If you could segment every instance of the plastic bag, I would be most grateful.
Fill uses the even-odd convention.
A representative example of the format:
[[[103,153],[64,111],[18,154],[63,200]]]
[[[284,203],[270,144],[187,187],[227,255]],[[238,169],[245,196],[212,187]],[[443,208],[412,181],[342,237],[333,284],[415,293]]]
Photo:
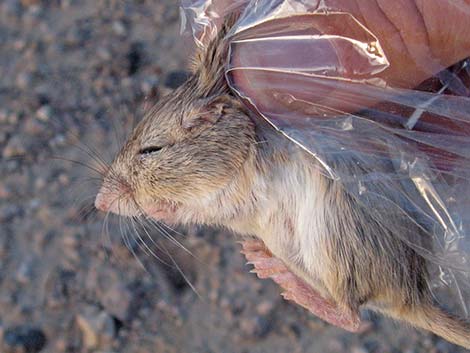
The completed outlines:
[[[182,0],[183,23],[199,46],[204,46],[217,32],[226,14],[239,11],[240,16],[229,34],[230,52],[227,62],[226,76],[231,87],[255,114],[265,119],[282,134],[312,155],[319,163],[325,175],[344,184],[348,191],[368,208],[372,216],[386,228],[392,229],[417,251],[429,260],[434,294],[441,304],[467,318],[470,314],[470,61],[463,56],[458,63],[446,62],[446,47],[442,46],[442,55],[427,51],[423,46],[392,48],[394,38],[380,38],[382,23],[372,24],[361,19],[363,12],[350,11],[338,1],[274,0]],[[397,232],[400,216],[409,218],[432,238],[432,247],[425,246],[405,229]],[[457,21],[470,20],[470,4],[440,0],[441,9],[452,12]],[[383,9],[398,28],[402,20],[413,24],[413,18],[407,18],[409,11],[405,5],[399,12]],[[397,63],[404,61],[413,66],[405,76]],[[422,34],[418,25],[412,40],[419,41]]]

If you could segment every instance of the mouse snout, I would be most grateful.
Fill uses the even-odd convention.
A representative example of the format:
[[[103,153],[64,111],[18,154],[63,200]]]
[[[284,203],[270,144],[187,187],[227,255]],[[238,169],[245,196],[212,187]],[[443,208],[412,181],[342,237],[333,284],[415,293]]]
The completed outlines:
[[[125,216],[135,216],[139,213],[137,208],[133,199],[128,190],[121,187],[117,187],[111,188],[107,185],[103,185],[100,189],[95,198],[95,207],[99,210],[107,213],[110,212],[118,215]]]
[[[101,189],[96,196],[94,206],[99,210],[104,212],[108,212],[110,209],[110,203],[104,192]]]

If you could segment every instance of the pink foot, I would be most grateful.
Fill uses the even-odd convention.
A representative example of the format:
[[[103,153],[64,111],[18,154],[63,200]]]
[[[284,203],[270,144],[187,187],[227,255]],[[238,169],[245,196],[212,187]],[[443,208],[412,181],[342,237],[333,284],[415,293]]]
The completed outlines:
[[[279,286],[285,290],[281,295],[287,300],[293,301],[305,308],[318,317],[331,324],[351,332],[362,332],[362,325],[359,316],[355,313],[342,311],[333,301],[324,298],[308,284],[290,271],[282,261],[274,257],[270,251],[265,246],[262,241],[256,240],[246,240],[241,243],[243,248],[241,252],[254,268],[251,272],[256,273],[258,277],[263,279],[270,278],[276,282]]]

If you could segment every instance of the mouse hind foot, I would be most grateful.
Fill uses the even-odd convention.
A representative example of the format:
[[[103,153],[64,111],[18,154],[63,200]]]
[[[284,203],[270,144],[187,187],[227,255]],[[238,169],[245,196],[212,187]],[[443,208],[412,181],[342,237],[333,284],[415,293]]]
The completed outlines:
[[[263,279],[270,278],[276,282],[284,291],[281,295],[287,300],[291,301],[303,307],[326,322],[351,332],[361,332],[363,326],[358,313],[342,309],[334,302],[321,296],[321,295],[302,279],[290,271],[288,267],[279,259],[275,257],[265,246],[263,242],[258,240],[246,240],[241,243],[243,248],[241,252],[247,259],[249,264],[253,265],[254,269],[250,272],[256,273],[258,277]]]

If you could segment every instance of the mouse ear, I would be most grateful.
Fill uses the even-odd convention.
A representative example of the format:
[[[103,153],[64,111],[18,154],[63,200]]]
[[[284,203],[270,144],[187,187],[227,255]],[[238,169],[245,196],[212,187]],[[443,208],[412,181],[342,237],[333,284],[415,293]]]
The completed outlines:
[[[198,130],[202,128],[205,128],[216,123],[220,117],[224,114],[224,112],[229,105],[227,98],[223,96],[219,96],[215,97],[211,97],[198,100],[196,104],[196,108],[190,113],[185,115],[182,119],[182,128],[189,130]]]

